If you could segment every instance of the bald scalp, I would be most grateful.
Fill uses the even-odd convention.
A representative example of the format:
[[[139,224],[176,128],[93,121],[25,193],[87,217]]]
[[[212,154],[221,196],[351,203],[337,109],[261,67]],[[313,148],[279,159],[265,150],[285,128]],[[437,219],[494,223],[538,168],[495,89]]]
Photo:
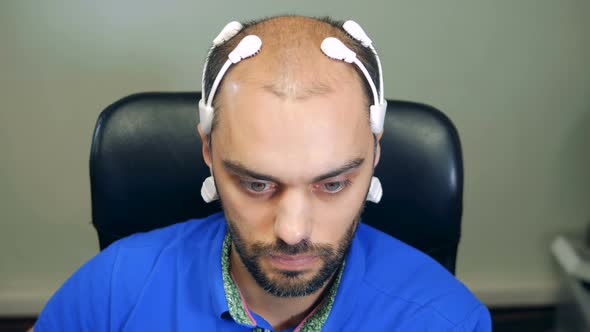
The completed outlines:
[[[342,22],[332,20],[328,18],[314,18],[299,16],[279,16],[243,24],[244,28],[234,37],[212,51],[205,75],[206,92],[210,90],[216,76],[228,55],[245,36],[252,34],[259,36],[262,41],[262,47],[258,54],[237,65],[232,66],[222,81],[220,88],[214,99],[215,114],[212,128],[215,128],[219,113],[223,107],[224,81],[233,80],[256,85],[279,98],[291,100],[300,100],[323,94],[331,93],[341,84],[345,82],[357,84],[363,95],[367,110],[372,97],[370,87],[356,66],[331,59],[322,53],[320,46],[323,40],[328,37],[336,37],[356,53],[360,61],[366,66],[374,81],[378,85],[377,63],[371,51],[349,36],[342,28]]]
[[[326,38],[332,36],[341,39],[348,38],[343,32],[328,23],[310,18],[293,16],[294,17],[280,17],[267,20],[251,27],[245,33],[258,35],[263,41],[263,50],[246,66],[234,68],[233,76],[247,77],[252,78],[249,72],[254,73],[264,89],[282,98],[291,99],[304,99],[317,94],[331,93],[339,80],[357,81],[353,67],[347,64],[335,62],[323,54],[320,48],[321,42]],[[360,80],[358,88],[362,87]]]

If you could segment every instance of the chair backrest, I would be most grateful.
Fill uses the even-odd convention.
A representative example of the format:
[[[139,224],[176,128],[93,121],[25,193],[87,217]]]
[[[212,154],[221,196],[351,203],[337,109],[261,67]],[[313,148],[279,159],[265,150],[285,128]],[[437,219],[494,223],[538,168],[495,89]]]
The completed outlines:
[[[202,159],[201,142],[196,129],[198,121],[197,103],[201,93],[189,92],[167,93],[139,93],[124,98],[107,107],[98,118],[91,147],[90,170],[93,224],[97,231],[101,250],[116,240],[134,233],[147,231],[193,218],[204,217],[221,210],[220,203],[205,204],[200,195],[201,184],[209,172]],[[430,106],[406,101],[389,101],[382,144],[381,160],[374,174],[381,179],[384,193],[380,204],[367,203],[363,216],[363,221],[427,253],[453,273],[460,236],[462,209],[463,171],[461,148],[457,132],[451,121],[441,112]]]

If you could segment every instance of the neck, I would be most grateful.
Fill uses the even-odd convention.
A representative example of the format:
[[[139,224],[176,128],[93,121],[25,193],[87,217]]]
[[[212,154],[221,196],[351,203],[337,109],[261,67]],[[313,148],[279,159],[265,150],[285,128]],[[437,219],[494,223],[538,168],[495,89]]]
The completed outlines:
[[[267,292],[259,286],[242,262],[232,245],[232,249],[230,253],[230,270],[235,282],[239,288],[244,299],[248,306],[248,309],[255,312],[269,322],[275,330],[286,329],[297,325],[323,300],[325,291],[328,285],[330,285],[334,275],[320,289],[313,293],[305,296],[297,297],[277,297]]]

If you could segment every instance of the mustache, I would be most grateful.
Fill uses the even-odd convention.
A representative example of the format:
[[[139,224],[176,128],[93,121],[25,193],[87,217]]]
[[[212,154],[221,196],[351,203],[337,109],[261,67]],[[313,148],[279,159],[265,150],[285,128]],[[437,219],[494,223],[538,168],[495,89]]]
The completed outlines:
[[[335,250],[332,245],[324,244],[316,244],[312,243],[308,240],[303,240],[294,245],[291,245],[282,240],[278,239],[274,244],[255,243],[251,245],[251,251],[253,255],[258,257],[263,256],[290,255],[308,254],[309,255],[324,257],[330,257],[335,254]]]

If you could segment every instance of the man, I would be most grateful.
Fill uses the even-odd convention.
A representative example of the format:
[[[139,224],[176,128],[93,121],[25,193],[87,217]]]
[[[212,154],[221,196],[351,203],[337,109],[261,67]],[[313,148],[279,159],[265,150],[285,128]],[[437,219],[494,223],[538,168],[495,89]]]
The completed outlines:
[[[203,196],[208,201],[220,198],[224,212],[199,220],[193,220],[143,234],[137,234],[113,244],[79,269],[49,301],[35,326],[35,331],[199,331],[203,330],[234,331],[270,330],[281,331],[487,331],[491,330],[489,312],[463,285],[432,259],[395,239],[358,222],[366,199],[378,201],[380,197],[379,181],[371,176],[379,161],[384,105],[378,60],[364,36],[356,36],[356,25],[346,32],[338,22],[291,16],[272,18],[248,24],[231,23],[215,41],[205,69],[199,128],[203,156],[213,175],[204,183]]]

